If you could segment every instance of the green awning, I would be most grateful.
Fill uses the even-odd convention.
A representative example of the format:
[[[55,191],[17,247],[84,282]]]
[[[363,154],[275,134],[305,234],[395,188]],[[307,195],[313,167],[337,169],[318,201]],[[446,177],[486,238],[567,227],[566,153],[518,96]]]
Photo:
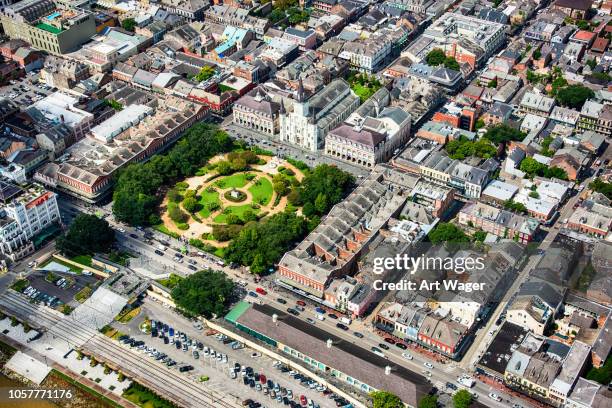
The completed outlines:
[[[225,317],[225,319],[233,324],[236,324],[236,322],[244,312],[246,312],[251,306],[251,304],[247,302],[243,301],[240,301]]]

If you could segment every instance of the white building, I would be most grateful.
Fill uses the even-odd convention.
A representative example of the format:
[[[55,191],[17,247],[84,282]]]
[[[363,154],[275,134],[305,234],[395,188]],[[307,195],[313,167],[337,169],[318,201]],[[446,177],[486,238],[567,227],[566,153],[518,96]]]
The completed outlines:
[[[284,104],[281,104],[280,113],[280,140],[314,152],[323,147],[324,137],[329,131],[341,123],[359,106],[360,100],[358,96],[354,94],[347,82],[342,79],[335,79],[322,90],[306,101],[301,83],[290,111],[285,109]]]
[[[41,124],[57,125],[63,123],[69,127],[73,133],[73,137],[69,140],[67,144],[71,144],[83,138],[91,128],[94,120],[94,115],[78,108],[77,106],[79,102],[78,98],[68,94],[58,91],[33,104],[27,111],[33,118]]]
[[[33,184],[24,189],[5,182],[0,181],[0,229],[0,253],[13,261],[20,259],[35,250],[32,238],[54,223],[60,222],[60,216],[55,193],[45,190],[42,186]]]

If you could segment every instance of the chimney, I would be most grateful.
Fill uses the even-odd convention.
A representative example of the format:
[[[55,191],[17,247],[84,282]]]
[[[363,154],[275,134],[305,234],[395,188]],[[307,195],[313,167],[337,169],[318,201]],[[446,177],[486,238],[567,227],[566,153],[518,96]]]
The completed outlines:
[[[389,366],[385,366],[385,375],[390,375],[391,373],[391,367]]]
[[[332,339],[328,339],[326,342],[327,348],[330,348],[331,350],[331,348],[333,344],[333,343]]]
[[[278,315],[277,314],[273,314],[272,316],[272,320],[275,324],[276,323],[278,319]]]

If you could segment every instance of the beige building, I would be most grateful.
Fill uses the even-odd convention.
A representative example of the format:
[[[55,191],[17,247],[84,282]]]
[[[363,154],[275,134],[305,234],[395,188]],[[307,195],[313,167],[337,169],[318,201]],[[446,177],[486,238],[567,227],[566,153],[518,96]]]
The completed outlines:
[[[386,108],[376,117],[367,117],[360,124],[353,126],[344,124],[329,132],[325,140],[325,154],[352,163],[370,168],[379,163],[385,162],[390,159],[394,152],[405,144],[409,135],[411,119],[410,115],[397,107]]]
[[[260,87],[251,91],[235,102],[233,108],[233,123],[237,125],[270,135],[275,135],[279,133],[279,116],[280,104],[273,101],[272,97],[262,88]]]
[[[12,39],[21,39],[28,42],[34,47],[52,54],[65,54],[76,50],[96,33],[94,16],[86,11],[74,9],[58,9],[52,0],[24,0],[4,8],[0,20],[7,36]]]

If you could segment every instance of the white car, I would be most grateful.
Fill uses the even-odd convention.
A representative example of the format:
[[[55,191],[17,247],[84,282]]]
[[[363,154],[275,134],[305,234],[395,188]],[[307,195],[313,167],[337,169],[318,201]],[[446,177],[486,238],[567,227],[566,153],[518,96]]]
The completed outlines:
[[[501,402],[502,400],[502,398],[496,394],[494,393],[489,393],[490,394],[488,396],[492,399],[496,401]]]
[[[431,369],[435,368],[434,367],[431,363],[427,362],[424,362],[423,365],[428,368]]]
[[[125,233],[126,232],[125,229],[121,228],[118,228],[118,231],[122,233]]]
[[[408,360],[412,360],[413,359],[412,355],[408,354],[410,353],[405,352],[403,354],[402,352],[402,357],[403,357]]]

